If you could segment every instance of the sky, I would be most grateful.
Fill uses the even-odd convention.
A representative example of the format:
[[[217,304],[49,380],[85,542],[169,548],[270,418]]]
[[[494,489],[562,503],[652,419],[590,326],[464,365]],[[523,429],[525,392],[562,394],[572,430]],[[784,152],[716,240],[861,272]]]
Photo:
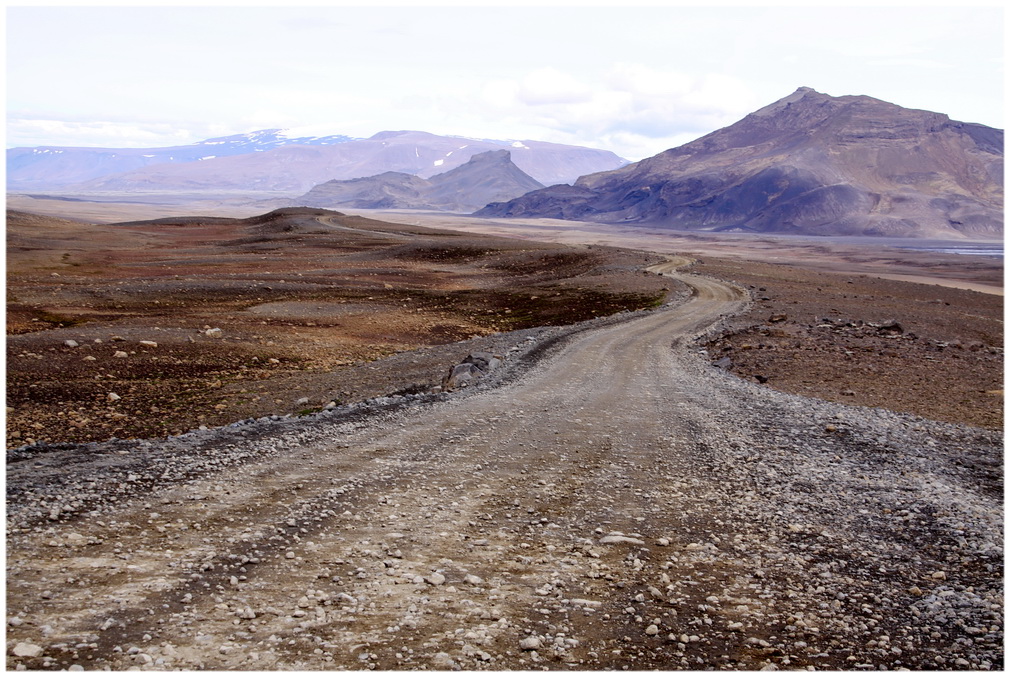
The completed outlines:
[[[602,5],[425,6],[421,5],[217,6],[70,5],[6,7],[7,147],[49,145],[157,148],[268,128],[288,128],[300,133],[367,137],[384,130],[413,130],[478,138],[551,141],[611,150],[631,161],[647,157],[725,126],[803,86],[834,96],[863,94],[904,106],[945,113],[954,119],[1003,128],[1003,46],[1005,19],[1001,5],[966,7],[936,6],[696,6],[654,2],[631,8]]]

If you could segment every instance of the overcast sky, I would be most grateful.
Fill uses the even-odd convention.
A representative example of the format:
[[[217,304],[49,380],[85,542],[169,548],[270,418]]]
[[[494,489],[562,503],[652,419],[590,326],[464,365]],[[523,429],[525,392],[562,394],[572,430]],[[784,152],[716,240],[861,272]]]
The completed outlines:
[[[366,137],[380,131],[409,129],[480,138],[542,140],[608,149],[636,161],[724,126],[804,85],[831,95],[864,94],[905,106],[943,112],[958,120],[1003,127],[1003,10],[998,7],[691,7],[671,4],[626,8],[608,6],[500,7],[341,6],[313,7],[7,7],[7,147],[45,145],[156,147],[188,143],[211,137],[276,127]]]

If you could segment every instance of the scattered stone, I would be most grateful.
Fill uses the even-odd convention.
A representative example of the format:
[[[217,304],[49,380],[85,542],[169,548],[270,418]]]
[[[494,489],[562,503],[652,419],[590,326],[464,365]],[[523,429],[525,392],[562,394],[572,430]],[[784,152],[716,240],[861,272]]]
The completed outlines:
[[[436,572],[426,577],[425,580],[432,585],[439,586],[443,584],[446,580],[445,576],[440,573]]]
[[[470,354],[460,363],[451,368],[443,379],[441,385],[442,389],[448,391],[469,386],[499,367],[502,362],[499,357],[487,352],[475,352]]]
[[[605,544],[628,543],[628,544],[644,546],[646,542],[640,539],[627,536],[617,533],[611,533],[599,540],[599,544]]]
[[[77,341],[73,340],[65,340],[63,343],[64,346],[71,348],[76,348],[80,345]]]
[[[581,598],[574,598],[570,600],[571,604],[575,606],[586,607],[591,607],[596,608],[602,606],[602,602],[601,601],[585,599]]]
[[[124,351],[116,351],[113,356],[115,358],[128,358],[128,353]]]
[[[532,651],[542,647],[542,643],[539,637],[535,636],[530,636],[520,640],[520,648],[525,651]]]
[[[43,648],[41,646],[31,643],[25,642],[21,642],[16,644],[12,651],[13,655],[19,657],[27,657],[31,658],[40,656],[43,652]]]
[[[449,654],[444,652],[438,652],[432,659],[432,666],[438,670],[453,670],[458,667],[457,663],[453,661]]]
[[[721,369],[726,370],[730,370],[733,366],[733,362],[730,357],[726,356],[712,362],[712,366]]]
[[[154,341],[146,340],[138,341],[140,345],[151,348],[158,348],[158,343]]]

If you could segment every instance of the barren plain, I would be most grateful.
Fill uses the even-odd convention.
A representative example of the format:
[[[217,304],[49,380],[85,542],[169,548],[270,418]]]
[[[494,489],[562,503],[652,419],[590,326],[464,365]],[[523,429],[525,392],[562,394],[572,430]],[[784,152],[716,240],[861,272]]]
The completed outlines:
[[[376,219],[299,210],[248,219],[180,218],[154,223],[94,227],[22,213],[8,216],[8,447],[8,580],[8,667],[147,669],[774,669],[1002,669],[1002,297],[958,287],[1002,285],[1001,261],[826,245],[679,241],[594,231],[548,223],[512,224],[509,239],[478,232],[504,229],[503,223],[402,214]],[[436,392],[446,370],[474,350],[496,353],[503,364],[484,381],[456,392]],[[944,287],[887,279],[876,274],[935,278]],[[583,238],[575,245],[522,239]],[[117,218],[139,207],[116,205]]]

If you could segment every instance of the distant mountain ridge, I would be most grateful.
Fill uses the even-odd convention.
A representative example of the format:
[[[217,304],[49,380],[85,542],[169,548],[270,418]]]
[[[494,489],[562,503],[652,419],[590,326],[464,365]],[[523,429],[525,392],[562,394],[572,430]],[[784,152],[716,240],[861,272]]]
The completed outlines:
[[[494,217],[540,217],[659,226],[689,231],[783,233],[823,235],[866,235],[990,239],[1003,237],[1003,132],[986,126],[949,120],[947,115],[904,108],[866,96],[831,97],[804,86],[792,94],[702,138],[616,170],[583,176],[572,186],[549,187],[503,203],[490,204],[476,215]]]
[[[349,207],[368,209],[417,209],[462,212],[471,212],[491,202],[508,200],[545,186],[520,170],[511,160],[511,152],[507,150],[494,150],[473,155],[465,164],[426,179],[402,172],[385,172],[375,176],[345,180],[332,180],[313,187],[308,193],[291,201],[293,205],[324,208]]]
[[[511,150],[515,164],[543,185],[570,182],[585,174],[621,167],[628,163],[610,151],[536,141],[500,141],[471,139],[412,131],[384,131],[365,139],[337,135],[323,136],[294,136],[278,128],[205,140],[194,144],[162,148],[89,148],[55,147],[17,148],[7,150],[7,191],[61,190],[75,192],[126,191],[226,191],[231,190],[304,191],[328,180],[367,177],[393,170],[426,178],[465,164],[474,154],[503,149]]]
[[[342,135],[314,136],[291,136],[283,129],[266,129],[248,133],[212,138],[186,145],[149,148],[110,148],[54,146],[20,147],[7,150],[7,190],[38,190],[77,184],[102,177],[135,170],[152,165],[197,162],[217,158],[271,150],[287,145],[330,145],[355,140],[351,137]]]

